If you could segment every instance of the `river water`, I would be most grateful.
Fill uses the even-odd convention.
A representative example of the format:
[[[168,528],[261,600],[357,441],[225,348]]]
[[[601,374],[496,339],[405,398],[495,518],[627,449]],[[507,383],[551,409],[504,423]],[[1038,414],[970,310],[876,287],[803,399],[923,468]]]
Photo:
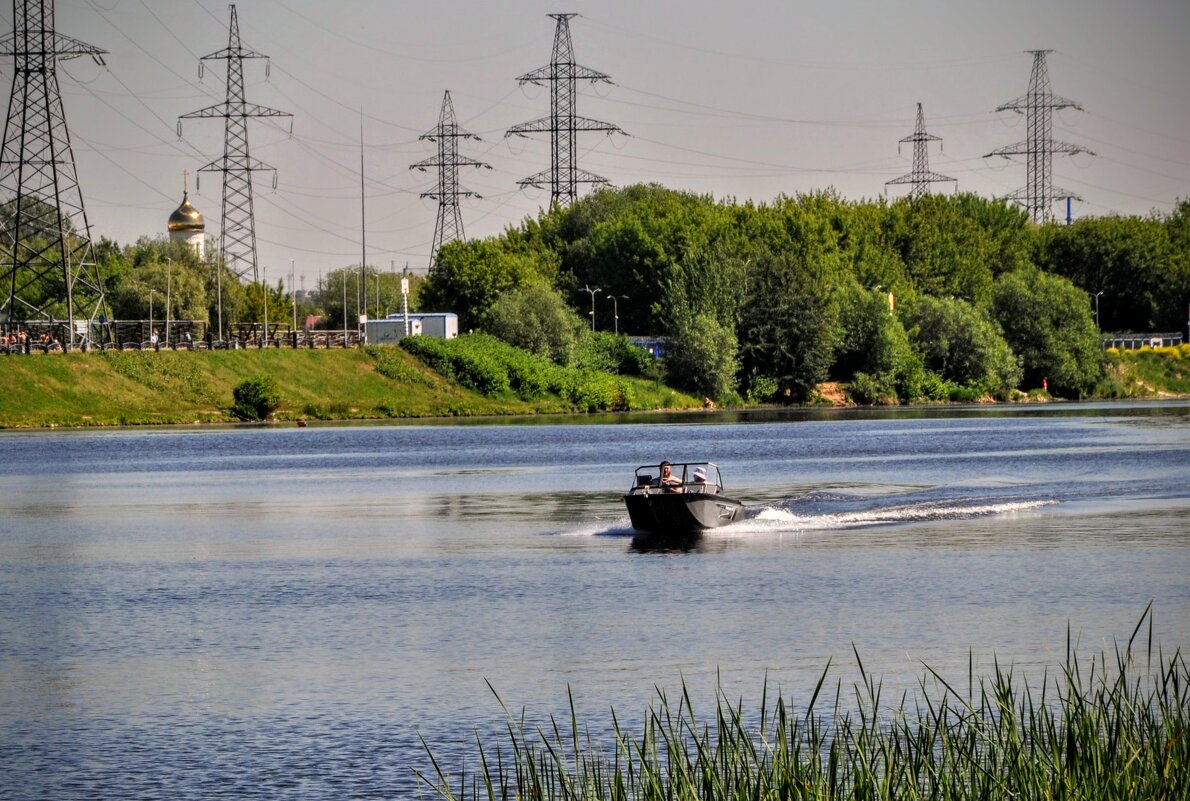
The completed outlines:
[[[915,687],[925,664],[965,684],[969,659],[984,673],[996,659],[1034,677],[1064,660],[1068,635],[1087,654],[1126,640],[1152,601],[1154,638],[1167,652],[1190,644],[1190,402],[697,415],[435,424],[0,433],[0,798],[315,798],[426,797],[412,771],[431,769],[420,738],[452,769],[470,755],[474,734],[500,728],[503,703],[535,720],[569,715],[568,691],[582,720],[598,730],[614,711],[630,729],[661,690],[674,697],[684,683],[705,711],[719,686],[728,697],[758,700],[762,687],[804,701],[825,667],[845,688],[859,678],[853,648],[890,695]],[[664,459],[717,461],[731,494],[748,504],[747,517],[683,550],[650,550],[634,539],[620,500],[636,466]]]

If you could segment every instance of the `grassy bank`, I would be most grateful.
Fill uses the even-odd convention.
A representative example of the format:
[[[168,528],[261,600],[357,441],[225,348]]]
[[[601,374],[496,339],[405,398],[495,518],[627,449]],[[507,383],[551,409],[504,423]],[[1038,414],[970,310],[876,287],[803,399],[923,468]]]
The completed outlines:
[[[274,416],[278,420],[311,419],[361,419],[583,412],[569,400],[551,394],[526,402],[511,394],[489,398],[445,379],[402,350],[385,346],[368,349],[159,352],[108,352],[0,357],[0,428],[234,422],[232,391],[242,380],[259,375],[273,379],[280,391],[283,403]],[[632,409],[695,408],[701,403],[655,382],[638,379],[620,379],[628,383]]]
[[[684,688],[675,704],[662,697],[648,712],[638,735],[623,730],[612,711],[610,743],[594,743],[576,718],[534,730],[510,713],[505,737],[499,744],[480,742],[479,771],[456,772],[429,753],[434,774],[420,776],[442,799],[587,799],[591,801],[785,799],[936,799],[943,801],[1030,799],[1182,799],[1190,797],[1190,671],[1182,654],[1156,654],[1150,646],[1135,653],[1136,632],[1127,646],[1085,662],[1074,654],[1040,686],[1032,686],[998,665],[989,677],[963,676],[960,690],[926,667],[918,692],[885,701],[879,681],[862,670],[852,699],[841,684],[829,688],[825,672],[810,697],[793,701],[761,699],[758,710],[721,696],[709,718],[696,716]]]

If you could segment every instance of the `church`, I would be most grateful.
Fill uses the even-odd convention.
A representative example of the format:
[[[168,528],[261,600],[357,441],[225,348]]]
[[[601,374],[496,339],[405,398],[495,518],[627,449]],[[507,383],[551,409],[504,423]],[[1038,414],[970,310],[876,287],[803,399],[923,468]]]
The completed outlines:
[[[205,238],[205,222],[202,214],[191,205],[188,196],[188,188],[184,187],[183,202],[170,216],[168,222],[168,235],[171,242],[183,241],[190,245],[196,252],[200,259],[204,258]]]

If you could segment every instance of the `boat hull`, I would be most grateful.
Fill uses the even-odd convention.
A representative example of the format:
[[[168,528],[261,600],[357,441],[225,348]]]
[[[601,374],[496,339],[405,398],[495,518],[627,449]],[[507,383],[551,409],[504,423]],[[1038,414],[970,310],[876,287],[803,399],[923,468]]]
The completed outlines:
[[[726,525],[742,517],[743,504],[733,499],[710,493],[676,493],[650,492],[629,494],[624,497],[633,528],[639,531],[655,534],[672,535],[690,534]]]

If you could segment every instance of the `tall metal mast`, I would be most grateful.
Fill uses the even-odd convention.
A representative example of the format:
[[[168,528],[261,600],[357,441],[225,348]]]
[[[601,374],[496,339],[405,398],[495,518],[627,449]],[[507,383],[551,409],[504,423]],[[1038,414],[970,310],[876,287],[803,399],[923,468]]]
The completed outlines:
[[[577,14],[565,13],[548,15],[557,21],[551,63],[519,77],[517,82],[539,84],[550,82],[551,107],[550,116],[513,126],[506,132],[505,137],[537,132],[549,132],[551,136],[551,168],[518,181],[518,185],[542,187],[548,183],[551,189],[551,204],[567,205],[577,198],[577,185],[581,183],[604,184],[607,179],[578,168],[575,147],[575,134],[580,131],[603,131],[609,133],[624,133],[618,126],[576,115],[576,84],[578,80],[610,82],[609,75],[575,64],[568,19]]]
[[[458,167],[463,166],[491,169],[490,165],[471,158],[459,156],[457,140],[469,138],[479,141],[479,137],[458,128],[449,89],[444,94],[439,120],[436,127],[418,138],[438,143],[437,157],[431,157],[411,165],[409,169],[417,169],[424,172],[429,167],[439,167],[439,177],[437,189],[422,193],[421,197],[436,198],[439,203],[429,266],[433,266],[437,259],[440,247],[445,243],[465,238],[459,203],[459,197],[481,197],[477,193],[460,189],[458,183]]]
[[[15,67],[0,159],[0,248],[0,281],[4,282],[0,303],[0,321],[69,319],[69,343],[75,344],[75,314],[94,322],[106,305],[76,170],[56,70],[57,62],[89,54],[100,66],[106,51],[54,31],[54,0],[13,0],[13,32],[0,40],[0,55],[14,57]]]
[[[1025,114],[1027,125],[1027,140],[994,150],[986,156],[1025,155],[1027,165],[1026,186],[1005,196],[1025,207],[1035,223],[1049,222],[1053,217],[1053,203],[1056,198],[1071,198],[1082,200],[1077,194],[1053,186],[1052,171],[1052,158],[1054,153],[1075,154],[1085,152],[1094,155],[1091,151],[1078,145],[1052,140],[1052,114],[1054,110],[1068,108],[1083,109],[1077,102],[1052,94],[1045,56],[1053,50],[1036,50],[1030,51],[1034,58],[1027,94],[998,107],[997,111],[1010,110]]]
[[[919,101],[917,105],[917,114],[914,134],[899,140],[900,143],[913,143],[913,165],[910,173],[889,181],[884,185],[912,184],[909,196],[913,201],[929,193],[929,182],[955,182],[957,187],[956,179],[930,171],[928,161],[928,143],[932,141],[940,142],[942,138],[926,133],[922,105]]]
[[[223,156],[200,168],[200,172],[219,172],[223,174],[220,244],[220,255],[229,269],[241,279],[250,275],[254,282],[259,280],[257,260],[251,173],[255,171],[273,171],[274,188],[276,184],[276,169],[258,160],[252,159],[249,152],[247,119],[251,117],[289,117],[293,114],[245,102],[242,60],[268,57],[241,46],[236,8],[233,3],[230,7],[229,40],[226,48],[202,57],[202,61],[227,60],[226,95],[224,102],[179,117],[178,132],[181,136],[181,119],[223,118],[225,122],[225,146]]]

